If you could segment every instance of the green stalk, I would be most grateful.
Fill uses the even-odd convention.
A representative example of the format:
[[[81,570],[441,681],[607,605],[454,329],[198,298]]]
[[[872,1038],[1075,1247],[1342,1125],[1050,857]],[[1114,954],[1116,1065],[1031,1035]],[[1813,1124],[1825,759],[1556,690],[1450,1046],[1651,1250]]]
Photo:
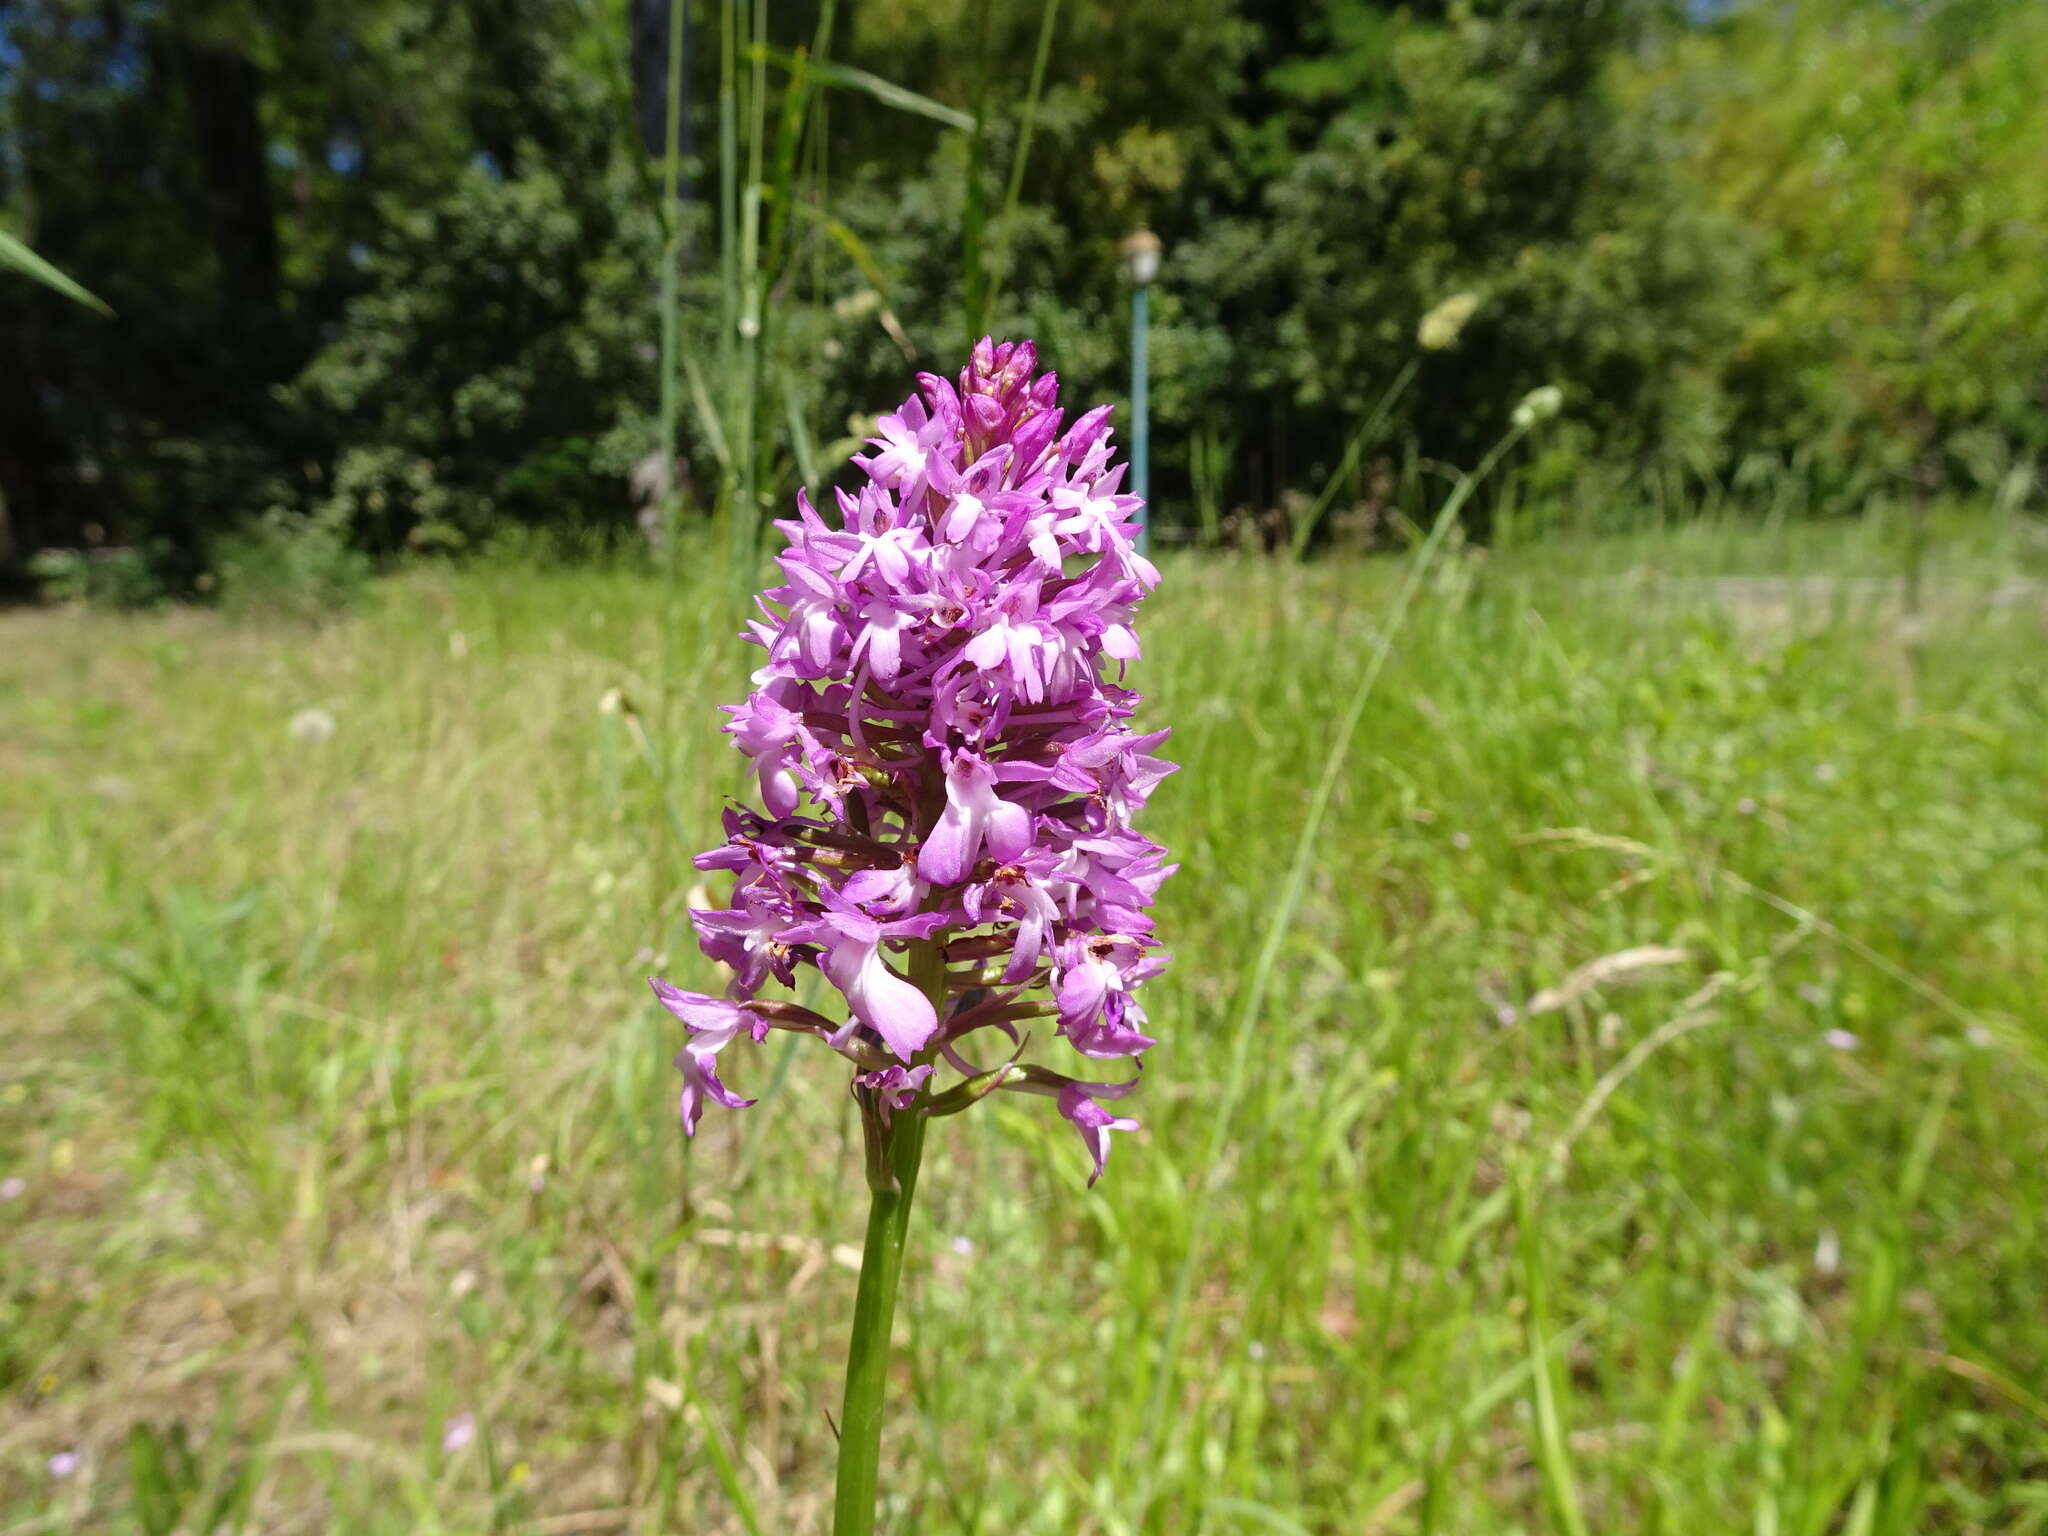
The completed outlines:
[[[734,426],[733,442],[740,452],[731,556],[735,587],[743,592],[752,585],[754,557],[757,551],[760,510],[758,491],[764,454],[757,427],[762,332],[764,324],[761,265],[761,225],[764,147],[766,136],[766,82],[767,0],[751,0],[754,37],[748,94],[749,124],[746,184],[741,203],[740,258],[741,306],[739,321],[738,412],[727,416]]]
[[[870,1536],[875,1529],[880,1441],[893,1320],[905,1242],[921,1160],[927,1119],[922,1098],[908,1109],[894,1114],[886,1128],[868,1120],[871,1203],[845,1378],[833,1526],[834,1536]],[[911,977],[939,1007],[944,1003],[947,985],[942,951],[935,941],[913,944],[910,957]],[[864,1103],[863,1116],[873,1115]]]
[[[915,1113],[899,1113],[881,1136],[880,1168],[886,1172],[888,1186],[873,1189],[844,1388],[833,1531],[835,1536],[870,1536],[875,1527],[881,1425],[893,1320],[904,1245],[922,1153],[926,1117]]]
[[[989,263],[990,276],[987,306],[992,314],[1000,300],[1002,283],[1008,269],[1009,247],[1021,193],[1022,183],[1031,148],[1051,44],[1059,8],[1059,0],[1047,0],[1042,9],[1041,26],[1024,106],[1020,116],[1019,142],[1012,158],[1007,186],[997,229],[993,256]]]
[[[1358,728],[1410,608],[1464,504],[1529,428],[1517,422],[1493,447],[1475,471],[1460,480],[1443,505],[1408,566],[1389,613],[1332,736],[1278,896],[1270,912],[1264,936],[1238,997],[1231,1052],[1221,1097],[1213,1114],[1200,1184],[1190,1204],[1190,1230],[1177,1272],[1162,1333],[1158,1364],[1144,1425],[1144,1444],[1161,1463],[1159,1449],[1168,1432],[1167,1418],[1191,1289],[1204,1253],[1208,1218],[1214,1206],[1225,1153],[1245,1086],[1253,1041],[1262,1018],[1268,988],[1321,847],[1322,827],[1343,776]]]
[[[740,315],[738,264],[737,59],[737,17],[735,0],[720,0],[720,79],[718,97],[720,311],[716,353],[724,429],[729,453],[721,467],[720,511],[730,540],[736,511],[737,459],[746,449],[740,438],[734,406],[735,351]]]
[[[784,94],[771,192],[764,264],[772,282],[781,277],[787,256],[791,215],[796,196],[799,153],[814,155],[822,132],[811,109],[815,103],[821,110],[825,92],[812,90],[811,64],[829,62],[837,8],[836,0],[824,0],[809,51],[799,49],[793,59],[790,83]],[[806,119],[812,119],[812,127],[806,131]]]
[[[981,10],[976,59],[973,124],[969,142],[966,187],[962,218],[963,310],[967,326],[962,349],[969,350],[986,329],[989,288],[989,268],[986,244],[986,204],[983,183],[985,165],[989,31],[989,13],[986,7]]]
[[[683,0],[671,0],[668,29],[662,207],[665,230],[659,306],[660,346],[659,444],[663,455],[659,485],[661,525],[671,584],[678,566],[679,521],[674,469],[678,454],[678,353],[679,269],[681,254],[683,211],[679,194]]]
[[[1385,392],[1373,410],[1348,442],[1339,464],[1316,501],[1298,521],[1293,531],[1290,547],[1291,557],[1298,561],[1304,559],[1314,532],[1344,483],[1353,472],[1367,444],[1373,439],[1393,404],[1412,381],[1417,371],[1417,361],[1411,357]]]

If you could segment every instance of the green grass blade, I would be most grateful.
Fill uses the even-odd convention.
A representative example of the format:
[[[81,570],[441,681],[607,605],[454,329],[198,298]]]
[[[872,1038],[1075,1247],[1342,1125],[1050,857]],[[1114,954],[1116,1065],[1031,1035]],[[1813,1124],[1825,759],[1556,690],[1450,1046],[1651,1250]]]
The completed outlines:
[[[720,1485],[724,1490],[748,1536],[762,1536],[763,1528],[755,1503],[740,1475],[731,1450],[708,1409],[692,1403],[693,1414],[702,1435],[704,1447]]]
[[[1160,1364],[1146,1418],[1145,1444],[1156,1447],[1165,1428],[1165,1414],[1195,1272],[1201,1260],[1215,1180],[1243,1092],[1251,1045],[1261,1020],[1272,975],[1297,913],[1319,848],[1324,823],[1345,770],[1360,723],[1414,599],[1470,495],[1525,429],[1512,426],[1474,473],[1463,478],[1446,499],[1421,546],[1410,561],[1389,614],[1330,741],[1285,876],[1245,983],[1241,986],[1230,1057],[1204,1160],[1204,1188],[1194,1201],[1189,1242],[1179,1264],[1161,1342]]]
[[[691,392],[692,402],[709,445],[721,466],[730,464],[731,453],[720,414],[717,409],[702,370],[694,358],[686,352],[680,356],[680,363]]]
[[[780,377],[787,429],[790,435],[791,445],[804,486],[814,492],[824,479],[824,471],[819,459],[814,439],[805,420],[793,377],[785,371]]]
[[[1226,1497],[1210,1499],[1205,1507],[1209,1512],[1220,1515],[1236,1515],[1253,1528],[1275,1532],[1282,1536],[1311,1536],[1309,1528],[1265,1505],[1247,1499]]]
[[[809,75],[820,82],[865,96],[893,109],[932,120],[963,131],[972,131],[976,122],[972,116],[854,66],[822,60],[811,60],[808,67]],[[796,69],[797,62],[794,56],[780,50],[762,47],[756,50],[759,56],[786,69]]]
[[[1315,530],[1329,509],[1342,485],[1354,470],[1365,448],[1376,436],[1393,405],[1415,377],[1418,363],[1412,357],[1384,392],[1376,405],[1349,441],[1339,462],[1316,501],[1296,522],[1290,545],[1292,555],[1297,561],[1304,557]]]
[[[11,234],[0,230],[0,265],[20,272],[83,305],[111,318],[115,313],[107,304]]]
[[[1554,1518],[1565,1536],[1589,1536],[1578,1497],[1560,1402],[1560,1393],[1548,1338],[1543,1260],[1537,1233],[1538,1210],[1524,1181],[1516,1185],[1517,1223],[1523,1254],[1525,1314],[1524,1321],[1534,1400],[1536,1436],[1534,1451]]]

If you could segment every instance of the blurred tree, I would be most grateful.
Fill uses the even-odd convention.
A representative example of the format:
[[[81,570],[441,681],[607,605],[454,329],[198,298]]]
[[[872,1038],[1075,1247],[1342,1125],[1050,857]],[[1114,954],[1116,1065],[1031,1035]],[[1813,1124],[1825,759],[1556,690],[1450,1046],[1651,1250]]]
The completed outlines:
[[[558,142],[574,153],[550,156],[529,139],[504,146],[522,172],[502,175],[495,160],[465,167],[445,194],[422,207],[399,209],[362,261],[369,281],[337,317],[330,338],[280,396],[298,415],[324,422],[340,444],[331,462],[297,495],[376,551],[461,545],[503,521],[570,523],[625,520],[627,471],[648,446],[642,418],[656,387],[645,322],[646,276],[658,257],[656,222],[622,156],[607,155],[603,146],[621,126],[574,72],[550,70],[538,91],[586,96],[580,111],[565,105],[551,113]]]
[[[1699,367],[1734,337],[1741,244],[1726,222],[1689,207],[1672,184],[1670,147],[1651,120],[1619,112],[1607,79],[1647,19],[1638,7],[1533,0],[1402,11],[1357,0],[1326,0],[1303,27],[1306,51],[1276,60],[1266,76],[1275,101],[1257,142],[1298,146],[1249,208],[1189,255],[1192,288],[1210,298],[1231,334],[1266,338],[1241,374],[1269,393],[1262,444],[1275,486],[1322,479],[1340,442],[1416,352],[1416,325],[1440,300],[1468,291],[1481,300],[1453,346],[1424,355],[1417,387],[1396,409],[1387,431],[1426,457],[1467,463],[1500,431],[1510,404],[1531,386],[1551,381],[1566,388],[1578,432],[1611,458],[1699,454],[1716,426],[1711,376]]]
[[[2048,448],[2048,130],[2039,77],[2048,65],[2048,10],[2033,0],[1947,0],[1906,8],[1833,0],[1805,0],[1793,6],[1732,12],[1701,32],[1679,36],[1640,72],[1630,97],[1683,103],[1697,148],[1690,165],[1693,196],[1743,218],[1769,254],[1742,338],[1725,361],[1743,414],[1728,427],[1731,452],[1798,471],[1823,491],[1858,493],[1885,482],[1990,487],[2035,463]]]
[[[333,346],[361,356],[368,317],[443,303],[464,314],[466,286],[499,281],[503,269],[417,268],[411,278],[444,280],[438,299],[387,292],[403,259],[394,255],[448,202],[473,210],[481,182],[517,186],[528,164],[576,211],[582,252],[601,246],[628,262],[637,248],[618,233],[632,191],[615,177],[630,127],[605,19],[571,0],[316,0],[281,8],[237,0],[0,0],[0,35],[13,65],[0,88],[0,197],[48,252],[115,307],[119,323],[94,327],[37,294],[0,306],[0,350],[19,362],[0,382],[0,486],[18,526],[17,545],[120,543],[149,549],[174,587],[197,573],[210,534],[271,506],[320,504],[347,450],[390,445],[345,440],[378,414],[402,415],[357,373],[344,410],[328,386],[346,369],[327,362],[299,386],[291,382]],[[470,331],[468,349],[434,353],[415,335],[410,390],[448,400],[474,373],[477,352],[541,345],[524,326]],[[625,366],[591,397],[582,437],[600,436],[621,390],[645,381]],[[451,436],[441,456],[459,460],[504,436]],[[458,481],[482,484],[507,469],[468,464]],[[544,455],[558,434],[540,431],[518,456]],[[633,296],[613,294],[615,330]],[[539,400],[559,423],[563,397]]]
[[[1347,463],[1339,504],[1381,500],[1432,460],[1468,463],[1528,386],[1560,383],[1569,416],[1514,473],[1558,489],[1591,475],[1717,482],[1794,475],[1836,495],[1901,475],[1923,485],[2011,480],[2048,442],[2047,130],[2032,82],[2048,59],[2048,12],[2032,0],[1943,0],[1909,9],[1844,0],[1687,12],[1664,0],[1200,0],[1160,8],[1052,0],[807,0],[765,9],[766,56],[738,52],[740,176],[761,175],[746,281],[724,288],[704,242],[681,254],[683,355],[722,376],[681,404],[684,454],[711,457],[732,410],[751,487],[772,506],[862,414],[901,399],[908,364],[947,367],[979,329],[1035,336],[1078,395],[1120,399],[1129,359],[1118,241],[1142,221],[1168,246],[1153,304],[1157,489],[1170,522],[1199,481],[1204,517],[1320,494]],[[0,0],[0,211],[38,250],[114,306],[114,323],[26,284],[0,289],[0,477],[17,563],[42,545],[131,545],[175,587],[196,577],[217,534],[262,513],[379,551],[473,538],[503,519],[608,522],[631,515],[625,480],[656,448],[654,343],[670,0]],[[718,146],[720,4],[687,0],[683,142]],[[683,230],[716,235],[717,163],[685,157]],[[1420,318],[1453,293],[1478,298],[1453,347],[1418,353]],[[855,71],[789,95],[831,14],[830,59]],[[1366,455],[1346,448],[1389,384],[1416,370]],[[942,104],[910,118],[875,76]],[[733,318],[740,288],[762,299],[750,333]]]
[[[1213,496],[1264,507],[1296,487],[1320,487],[1361,417],[1415,354],[1415,325],[1439,299],[1468,288],[1486,299],[1458,349],[1433,356],[1385,430],[1426,456],[1465,461],[1498,433],[1511,403],[1535,383],[1562,382],[1575,400],[1575,442],[1631,463],[1662,456],[1698,466],[1712,459],[1728,410],[1714,365],[1740,334],[1739,297],[1754,257],[1732,220],[1686,199],[1674,178],[1677,147],[1658,120],[1624,116],[1609,83],[1614,67],[1663,16],[1648,6],[1557,0],[1399,6],[1374,0],[1297,0],[1254,7],[1208,3],[1161,12],[1090,5],[1062,15],[1020,206],[988,244],[1005,254],[993,323],[1039,336],[1056,365],[1091,396],[1122,393],[1125,301],[1114,246],[1137,222],[1149,223],[1167,241],[1167,270],[1155,293],[1156,400],[1167,501],[1177,500],[1195,441],[1227,448]],[[974,8],[863,6],[854,46],[982,109],[992,147],[987,169],[956,139],[918,166],[893,156],[861,163],[848,214],[904,281],[913,337],[942,344],[971,306],[959,235],[962,209],[993,197],[1016,133],[1039,4]],[[872,400],[892,359],[877,343],[843,387]]]

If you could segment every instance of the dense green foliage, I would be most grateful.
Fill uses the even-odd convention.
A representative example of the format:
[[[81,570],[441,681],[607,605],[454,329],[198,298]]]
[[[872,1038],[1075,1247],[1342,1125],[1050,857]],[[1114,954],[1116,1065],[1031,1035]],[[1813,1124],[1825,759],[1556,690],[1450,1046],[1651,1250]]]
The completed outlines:
[[[1935,7],[1817,6],[1769,11],[1706,37],[1682,37],[1631,85],[1646,111],[1678,101],[1693,119],[1691,181],[1699,197],[1746,219],[1766,248],[1760,289],[1748,296],[1743,343],[1730,362],[1731,399],[1749,415],[1733,427],[1733,444],[1812,474],[1997,488],[2030,467],[2048,433],[2048,122],[2040,80],[2048,59],[2048,8],[1955,0]]]
[[[1501,481],[1504,493],[1595,486],[1683,506],[1729,491],[1807,510],[1956,485],[2023,491],[2048,439],[2048,117],[2032,84],[2048,63],[2048,21],[2029,0],[1811,0],[1695,18],[1651,0],[1305,0],[1125,6],[1099,0],[681,6],[679,205],[664,199],[666,0],[318,0],[0,0],[0,209],[39,252],[113,306],[110,319],[0,271],[0,572],[54,546],[188,586],[245,525],[376,554],[468,544],[520,523],[623,529],[661,495],[672,429],[682,510],[779,507],[857,419],[902,398],[912,366],[947,368],[982,330],[1032,334],[1082,395],[1120,398],[1129,342],[1117,242],[1142,221],[1168,244],[1154,309],[1155,441],[1164,522],[1268,535],[1312,500],[1366,532],[1424,512],[1441,464],[1469,464],[1524,389],[1561,384],[1568,418]],[[680,267],[676,362],[665,396],[657,305],[665,250]],[[1417,322],[1456,294],[1477,302],[1454,346],[1420,352]]]
[[[2038,1535],[2048,1528],[2048,1119],[2045,1115],[2048,872],[2039,766],[2048,744],[2041,548],[2022,566],[1980,507],[1946,531],[1915,632],[1898,624],[1899,521],[1728,535],[1708,522],[1612,549],[1568,541],[1448,560],[1423,590],[1373,695],[1240,1068],[1233,1065],[1243,992],[1333,723],[1390,619],[1391,563],[1167,554],[1140,675],[1183,764],[1147,814],[1182,866],[1158,913],[1177,963],[1159,982],[1142,1120],[1091,1193],[1080,1143],[1036,1104],[935,1122],[911,1231],[882,1530],[938,1536],[1337,1536],[1528,1532]],[[499,560],[406,572],[320,628],[184,611],[139,620],[80,611],[0,613],[0,976],[0,1248],[0,1524],[11,1530],[815,1533],[822,1528],[863,1198],[859,1133],[838,1065],[807,1049],[732,1064],[759,1107],[677,1132],[672,1024],[644,992],[650,970],[708,984],[688,931],[686,861],[748,771],[710,725],[751,664],[719,581],[658,582],[627,565],[542,569]],[[444,1453],[443,1426],[467,1411],[475,1442]]]

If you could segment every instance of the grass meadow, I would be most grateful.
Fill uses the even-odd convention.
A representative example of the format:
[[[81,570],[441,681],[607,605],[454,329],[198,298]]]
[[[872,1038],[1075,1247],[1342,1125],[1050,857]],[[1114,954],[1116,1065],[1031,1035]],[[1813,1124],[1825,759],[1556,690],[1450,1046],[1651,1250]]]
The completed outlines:
[[[1101,1186],[1049,1105],[992,1105],[934,1127],[907,1266],[881,1528],[894,1533],[1706,1533],[2048,1532],[2048,622],[2041,529],[1978,516],[1938,528],[1917,602],[1905,597],[1898,526],[1730,526],[1445,555],[1389,637],[1399,562],[1170,554],[1137,675],[1182,767],[1147,819],[1182,864],[1159,909],[1175,965],[1147,999],[1162,1042]],[[674,1116],[676,1030],[641,978],[708,984],[683,917],[722,797],[745,783],[714,714],[752,665],[725,579],[501,560],[407,571],[328,622],[53,611],[0,613],[0,1178],[0,1410],[0,1531],[818,1533],[829,1518],[832,1428],[865,1205],[857,1125],[836,1059],[771,1043],[730,1074],[763,1102],[684,1143]],[[1344,701],[1392,639],[1285,926],[1273,918]],[[1278,942],[1257,1008],[1245,1005],[1269,933]]]

